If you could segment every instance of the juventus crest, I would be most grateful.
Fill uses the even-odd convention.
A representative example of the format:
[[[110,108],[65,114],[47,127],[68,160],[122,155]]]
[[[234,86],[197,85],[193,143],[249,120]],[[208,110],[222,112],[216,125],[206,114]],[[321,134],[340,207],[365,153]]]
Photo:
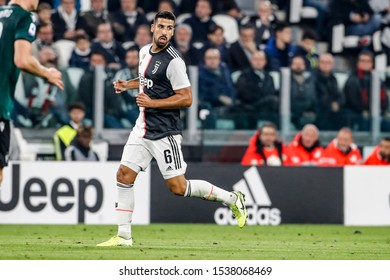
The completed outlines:
[[[155,66],[154,64],[154,69],[152,70],[152,74],[155,74],[158,70],[159,66],[161,65],[161,61],[156,61]]]

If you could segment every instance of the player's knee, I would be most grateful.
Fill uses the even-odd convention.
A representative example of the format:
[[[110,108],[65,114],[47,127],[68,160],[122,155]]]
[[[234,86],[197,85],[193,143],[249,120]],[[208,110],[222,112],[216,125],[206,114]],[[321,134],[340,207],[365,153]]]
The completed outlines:
[[[117,183],[118,182],[125,184],[133,184],[134,182],[133,176],[132,175],[125,167],[121,166],[118,169],[116,176]]]

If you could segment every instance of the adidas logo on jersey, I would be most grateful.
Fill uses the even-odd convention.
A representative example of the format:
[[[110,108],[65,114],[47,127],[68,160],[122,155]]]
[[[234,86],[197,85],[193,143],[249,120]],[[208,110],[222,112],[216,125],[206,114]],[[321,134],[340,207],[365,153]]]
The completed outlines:
[[[271,207],[272,203],[259,173],[256,167],[252,167],[244,172],[244,178],[239,181],[233,186],[233,190],[240,191],[245,194],[248,216],[247,225],[279,225],[281,222],[281,213],[279,209]],[[232,225],[236,224],[236,221],[229,209],[226,207],[222,207],[217,209],[214,215],[215,222],[219,225]]]
[[[172,171],[174,169],[170,166],[167,166],[169,167],[165,170],[168,171]]]

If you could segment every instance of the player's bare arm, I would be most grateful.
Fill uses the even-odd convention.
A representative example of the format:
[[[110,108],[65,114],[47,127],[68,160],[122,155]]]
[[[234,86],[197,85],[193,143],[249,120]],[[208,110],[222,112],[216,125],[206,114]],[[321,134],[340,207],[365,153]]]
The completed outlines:
[[[118,80],[113,82],[113,84],[115,91],[117,94],[129,89],[135,89],[139,88],[139,78],[135,78],[127,81],[119,79]]]
[[[45,79],[50,83],[56,86],[62,90],[64,89],[61,72],[60,72],[54,68],[48,68],[43,66],[38,62],[36,58],[32,56],[32,44],[25,40],[17,40],[14,44],[15,54],[14,61],[16,66],[20,69],[31,74],[41,77]]]
[[[136,97],[136,102],[139,107],[152,108],[168,109],[172,109],[183,108],[191,106],[192,102],[192,96],[191,87],[186,87],[186,88],[175,90],[175,94],[167,98],[163,99],[152,99],[145,93],[139,93]]]

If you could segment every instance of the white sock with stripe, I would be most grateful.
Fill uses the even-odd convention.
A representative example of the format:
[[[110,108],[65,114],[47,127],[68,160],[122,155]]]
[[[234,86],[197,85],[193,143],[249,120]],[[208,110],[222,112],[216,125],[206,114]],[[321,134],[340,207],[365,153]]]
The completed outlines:
[[[217,201],[222,202],[229,206],[235,203],[238,197],[233,193],[220,188],[215,186],[207,181],[201,180],[187,180],[187,187],[184,196],[191,197],[196,197],[211,201]]]
[[[131,228],[132,217],[134,208],[134,191],[133,184],[128,185],[117,182],[117,202],[115,208],[118,226],[118,236],[122,237],[126,239],[130,239],[132,237]]]

